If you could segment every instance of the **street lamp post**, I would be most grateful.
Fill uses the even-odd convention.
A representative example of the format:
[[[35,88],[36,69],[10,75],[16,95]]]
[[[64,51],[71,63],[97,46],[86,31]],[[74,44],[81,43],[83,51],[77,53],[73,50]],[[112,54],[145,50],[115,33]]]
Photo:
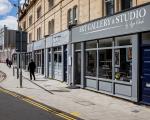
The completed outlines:
[[[20,49],[18,57],[20,56],[20,59],[18,59],[18,63],[21,63],[17,65],[19,65],[20,65],[20,88],[22,88],[22,31],[19,25],[19,19],[20,15],[19,17],[20,11],[20,0],[18,0],[18,5],[14,4],[15,5],[13,6],[18,8],[18,21],[17,19],[18,24],[18,28],[20,40],[20,44],[19,51]],[[18,66],[18,67],[19,67],[19,66]]]

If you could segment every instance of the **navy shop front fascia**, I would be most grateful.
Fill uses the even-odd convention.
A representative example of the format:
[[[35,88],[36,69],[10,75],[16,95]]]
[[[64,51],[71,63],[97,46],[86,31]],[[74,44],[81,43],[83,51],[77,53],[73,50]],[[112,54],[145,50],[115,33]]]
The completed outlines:
[[[128,10],[124,12],[118,13],[112,16],[99,19],[84,24],[76,27],[72,29],[72,43],[74,51],[73,60],[73,77],[73,81],[76,82],[76,73],[78,73],[80,80],[80,85],[84,88],[95,90],[104,93],[123,98],[133,101],[138,101],[140,96],[141,96],[139,91],[142,91],[140,85],[142,80],[140,76],[139,69],[140,59],[139,52],[141,48],[139,47],[140,42],[139,35],[143,32],[150,31],[150,22],[149,24],[150,16],[150,4],[144,4],[146,5],[139,6]],[[80,68],[75,68],[80,63]],[[150,101],[150,97],[144,99],[149,99]],[[81,46],[78,49],[77,46]],[[140,93],[143,94],[144,92]]]

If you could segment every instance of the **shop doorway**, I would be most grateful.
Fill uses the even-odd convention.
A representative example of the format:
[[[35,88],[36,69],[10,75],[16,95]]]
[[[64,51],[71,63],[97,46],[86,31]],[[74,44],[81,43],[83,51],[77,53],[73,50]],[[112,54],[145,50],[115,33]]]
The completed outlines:
[[[42,50],[42,73],[44,76],[44,50]]]
[[[67,45],[65,45],[64,48],[64,81],[67,82]]]
[[[53,57],[54,60],[52,61],[54,61],[53,66],[53,78],[57,80],[61,80],[62,82],[63,78],[63,68],[62,55],[62,47],[61,46],[53,48],[54,52]]]
[[[146,32],[148,33],[142,33],[142,40],[141,55],[141,99],[142,103],[146,104],[150,104],[150,32]]]
[[[142,85],[142,97],[141,95],[142,99],[142,102],[149,104],[150,104],[150,46],[146,46],[142,47],[142,73],[141,77]]]
[[[79,51],[77,52],[75,52],[75,85],[80,85],[81,83],[81,52]]]

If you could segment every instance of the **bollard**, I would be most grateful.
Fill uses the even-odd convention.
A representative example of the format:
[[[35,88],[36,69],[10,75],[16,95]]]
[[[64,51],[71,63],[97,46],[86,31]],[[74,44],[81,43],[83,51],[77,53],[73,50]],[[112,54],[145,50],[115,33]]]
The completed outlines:
[[[19,77],[19,68],[17,66],[17,80]]]
[[[13,76],[15,76],[15,69],[13,65]]]

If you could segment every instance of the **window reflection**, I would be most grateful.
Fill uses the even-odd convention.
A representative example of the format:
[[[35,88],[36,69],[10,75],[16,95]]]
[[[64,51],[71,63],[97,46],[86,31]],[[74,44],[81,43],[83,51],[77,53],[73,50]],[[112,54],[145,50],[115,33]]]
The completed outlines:
[[[97,51],[95,50],[91,51],[86,51],[86,76],[91,76],[96,77],[96,73],[97,63]]]
[[[102,78],[112,79],[112,50],[110,49],[105,49],[103,50],[99,50],[99,77]]]

